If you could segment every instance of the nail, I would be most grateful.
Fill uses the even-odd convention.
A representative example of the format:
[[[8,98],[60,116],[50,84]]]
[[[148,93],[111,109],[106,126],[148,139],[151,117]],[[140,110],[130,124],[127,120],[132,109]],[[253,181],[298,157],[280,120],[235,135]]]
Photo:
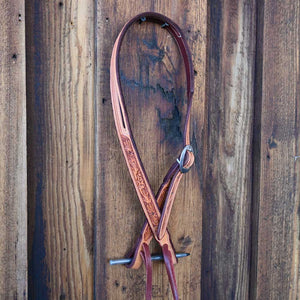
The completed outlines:
[[[132,259],[133,258],[125,258],[121,259],[114,259],[109,261],[110,265],[127,264],[131,263]],[[151,258],[152,261],[156,261],[163,260],[163,256],[161,255],[152,255]],[[176,258],[181,258],[186,257],[190,255],[190,253],[176,253]]]

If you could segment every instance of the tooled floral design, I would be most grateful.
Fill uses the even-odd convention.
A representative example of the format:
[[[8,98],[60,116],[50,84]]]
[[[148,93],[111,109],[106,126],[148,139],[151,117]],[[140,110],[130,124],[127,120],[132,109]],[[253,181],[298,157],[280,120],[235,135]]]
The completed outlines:
[[[165,185],[161,191],[160,190],[159,195],[157,199],[157,203],[161,209],[164,203],[164,199],[165,200],[169,185],[170,184],[166,185]],[[151,228],[147,225],[144,231],[143,235],[145,240],[150,240],[148,239],[152,238],[152,233]]]
[[[148,226],[145,228],[144,235],[144,239],[147,240],[152,237],[152,232],[150,228],[150,226]]]
[[[155,227],[158,226],[159,220],[159,216],[158,216],[153,203],[151,200],[151,196],[147,188],[147,186],[141,171],[140,167],[134,154],[134,152],[130,139],[127,137],[123,136],[121,137],[124,148],[128,162],[134,177],[134,181],[141,196],[142,200],[151,219],[152,223]]]

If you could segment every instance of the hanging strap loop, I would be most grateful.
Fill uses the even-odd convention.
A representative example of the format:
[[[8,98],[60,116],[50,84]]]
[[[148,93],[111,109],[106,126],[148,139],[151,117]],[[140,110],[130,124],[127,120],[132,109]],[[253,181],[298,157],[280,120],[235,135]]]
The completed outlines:
[[[161,246],[174,299],[178,299],[178,295],[173,264],[177,263],[176,255],[167,227],[168,222],[178,186],[183,174],[189,170],[194,161],[193,149],[190,145],[190,137],[189,133],[190,117],[192,98],[194,90],[194,73],[190,51],[181,29],[170,19],[160,14],[152,12],[146,12],[136,16],[126,23],[119,34],[115,42],[112,53],[110,71],[110,82],[111,96],[115,123],[122,150],[133,182],[140,202],[147,220],[145,223],[140,237],[133,252],[133,258],[129,268],[138,268],[144,259],[147,269],[147,299],[151,299],[150,278],[152,273],[149,246],[153,236]],[[123,38],[129,27],[136,22],[140,23],[140,27],[145,21],[157,23],[163,28],[169,32],[176,42],[184,62],[187,86],[187,111],[183,136],[183,144],[184,148],[180,156],[179,161],[174,163],[169,170],[156,196],[151,189],[148,179],[136,147],[126,111],[120,82],[119,67],[119,54]]]

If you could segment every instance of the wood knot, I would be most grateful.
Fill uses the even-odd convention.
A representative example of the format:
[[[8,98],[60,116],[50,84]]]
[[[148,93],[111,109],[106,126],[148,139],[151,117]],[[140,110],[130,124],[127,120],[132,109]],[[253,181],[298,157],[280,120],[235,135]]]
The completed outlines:
[[[181,251],[184,251],[188,246],[192,244],[192,238],[191,240],[190,236],[185,236],[187,237],[182,236],[182,237],[178,239],[178,241],[181,245]]]

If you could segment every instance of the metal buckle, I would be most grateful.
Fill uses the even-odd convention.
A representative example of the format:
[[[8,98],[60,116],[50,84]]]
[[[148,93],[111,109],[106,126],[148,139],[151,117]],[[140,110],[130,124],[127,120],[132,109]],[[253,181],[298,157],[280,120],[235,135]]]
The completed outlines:
[[[186,145],[183,149],[180,156],[180,159],[177,159],[177,161],[179,165],[180,170],[182,173],[186,173],[190,170],[191,166],[189,168],[185,168],[183,167],[184,163],[185,155],[188,150],[189,152],[193,153],[193,149],[191,145]]]

